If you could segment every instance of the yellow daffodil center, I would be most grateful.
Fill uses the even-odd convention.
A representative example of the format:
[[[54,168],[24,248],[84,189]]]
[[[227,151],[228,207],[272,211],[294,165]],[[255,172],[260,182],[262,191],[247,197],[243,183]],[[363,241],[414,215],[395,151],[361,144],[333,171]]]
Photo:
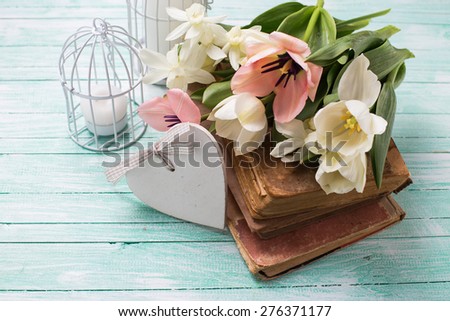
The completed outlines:
[[[355,130],[359,133],[361,130],[361,128],[356,119],[350,112],[351,111],[347,111],[342,117],[342,120],[344,120],[344,124],[343,126],[345,130],[349,130],[349,133],[350,135],[354,133],[356,131]]]

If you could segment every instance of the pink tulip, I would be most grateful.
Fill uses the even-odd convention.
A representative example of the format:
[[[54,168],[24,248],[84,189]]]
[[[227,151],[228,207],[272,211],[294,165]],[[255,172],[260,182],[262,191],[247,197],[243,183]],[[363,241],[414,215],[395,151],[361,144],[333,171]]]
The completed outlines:
[[[153,128],[159,131],[166,131],[175,125],[182,122],[187,122],[199,124],[201,119],[200,110],[186,93],[179,89],[170,89],[164,97],[157,97],[145,102],[139,106],[138,111],[140,117],[149,125]]]
[[[248,60],[234,75],[231,82],[231,87],[234,94],[237,94],[246,92],[258,97],[268,96],[272,91],[276,94],[273,106],[275,120],[280,123],[285,123],[294,119],[303,109],[308,97],[314,101],[322,73],[322,67],[305,61],[306,57],[311,53],[307,43],[289,35],[279,32],[274,32],[269,35],[270,43],[259,43],[251,45],[247,48]]]

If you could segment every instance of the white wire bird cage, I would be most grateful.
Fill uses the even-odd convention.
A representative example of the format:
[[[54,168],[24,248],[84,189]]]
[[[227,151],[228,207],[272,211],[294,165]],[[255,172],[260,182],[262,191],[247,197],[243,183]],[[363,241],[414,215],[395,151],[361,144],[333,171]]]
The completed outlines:
[[[203,4],[209,10],[214,0],[127,0],[128,12],[128,31],[134,38],[139,39],[142,44],[145,48],[165,54],[178,42],[176,41],[165,41],[167,35],[178,26],[181,22],[174,20],[167,15],[166,7],[174,7],[183,10],[189,8],[192,4],[197,3]]]
[[[82,27],[74,34],[68,38],[63,47],[59,63],[60,78],[66,101],[66,108],[69,133],[74,142],[87,149],[95,151],[111,151],[121,149],[134,143],[145,133],[146,125],[137,114],[137,108],[144,100],[142,78],[146,70],[139,57],[139,51],[142,47],[138,40],[129,35],[127,31],[121,27],[112,25],[97,17],[91,26]]]

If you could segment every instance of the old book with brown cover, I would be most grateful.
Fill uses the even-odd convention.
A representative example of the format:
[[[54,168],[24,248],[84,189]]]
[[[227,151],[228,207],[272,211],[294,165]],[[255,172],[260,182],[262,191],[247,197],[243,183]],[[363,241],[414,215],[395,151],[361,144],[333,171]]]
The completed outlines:
[[[279,160],[270,156],[270,144],[266,142],[264,148],[260,148],[248,155],[240,156],[228,155],[233,167],[243,199],[247,205],[249,215],[256,220],[279,218],[291,215],[298,215],[302,213],[313,216],[351,205],[360,202],[378,198],[399,190],[408,185],[411,181],[409,172],[402,157],[392,140],[388,153],[385,166],[381,189],[377,189],[369,161],[366,186],[363,193],[358,193],[354,191],[344,194],[332,194],[326,195],[314,178],[316,170],[301,165],[295,166],[288,166]],[[239,193],[239,189],[234,189],[234,193]]]
[[[357,208],[339,210],[327,216],[287,233],[265,240],[260,238],[255,234],[251,232],[234,198],[230,194],[227,213],[228,217],[228,225],[240,251],[251,272],[264,279],[274,278],[311,261],[379,231],[403,218],[405,214],[395,201],[389,196],[371,202]]]
[[[230,192],[233,196],[236,203],[239,207],[242,214],[245,219],[250,230],[261,238],[266,239],[291,231],[303,225],[307,224],[324,217],[337,210],[339,208],[327,208],[305,212],[287,216],[264,219],[255,219],[245,201],[244,193],[243,193],[232,168],[227,168],[227,181]],[[370,199],[347,206],[344,208],[355,208],[363,205],[367,202],[373,202],[374,199]]]

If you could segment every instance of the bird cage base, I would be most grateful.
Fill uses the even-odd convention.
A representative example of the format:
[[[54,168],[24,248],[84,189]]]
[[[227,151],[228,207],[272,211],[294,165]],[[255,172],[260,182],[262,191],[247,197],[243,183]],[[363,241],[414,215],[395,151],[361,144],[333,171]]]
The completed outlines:
[[[74,120],[71,116],[69,127],[69,134],[71,139],[77,144],[83,148],[92,151],[103,152],[107,152],[120,150],[130,146],[137,142],[144,134],[148,126],[139,117],[135,111],[131,117],[128,115],[116,123],[116,131],[112,128],[112,134],[108,135],[103,135],[102,126],[96,125],[94,130],[94,125],[88,122],[80,115]],[[137,102],[133,101],[133,105],[138,105]],[[97,135],[93,134],[96,130]],[[103,126],[107,128],[111,126]],[[77,128],[77,130],[73,130],[73,128]]]

